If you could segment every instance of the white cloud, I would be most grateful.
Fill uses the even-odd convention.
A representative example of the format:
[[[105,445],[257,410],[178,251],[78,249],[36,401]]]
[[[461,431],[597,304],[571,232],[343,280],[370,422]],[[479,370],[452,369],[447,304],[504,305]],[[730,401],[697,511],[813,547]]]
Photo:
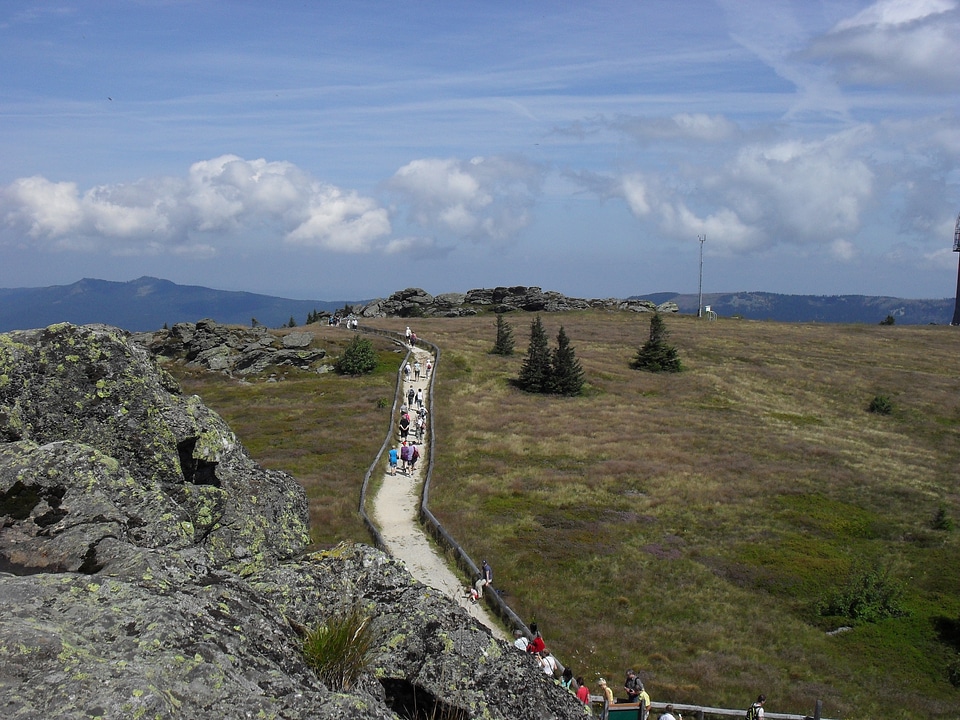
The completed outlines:
[[[543,170],[527,162],[500,157],[487,158],[475,157],[470,160],[430,158],[415,160],[400,168],[389,182],[389,186],[409,204],[411,222],[438,234],[451,234],[457,237],[497,243],[505,242],[530,222],[529,209],[540,189]]]
[[[40,176],[17,179],[3,190],[0,198],[3,202],[5,223],[24,227],[31,238],[50,237],[60,237],[76,227],[84,220],[76,184],[67,182],[54,183]]]
[[[812,43],[810,51],[813,56],[826,59],[835,64],[845,82],[863,84],[893,84],[913,89],[922,88],[954,92],[960,78],[960,45],[956,42],[960,29],[960,14],[956,0],[880,0],[853,16],[838,23],[829,32]]]
[[[849,240],[838,238],[830,246],[830,253],[836,259],[844,262],[848,262],[855,259],[859,254],[857,247]]]
[[[614,128],[642,143],[669,140],[694,141],[710,143],[726,142],[738,136],[739,130],[736,124],[722,115],[710,115],[702,113],[681,113],[666,117],[623,117],[609,124]]]
[[[859,232],[866,209],[874,200],[875,171],[858,154],[860,148],[873,134],[870,128],[860,127],[816,141],[792,139],[750,144],[731,148],[732,156],[713,168],[691,167],[660,175],[649,172],[624,174],[617,184],[606,186],[594,176],[578,178],[583,186],[595,192],[622,197],[638,220],[655,223],[658,232],[673,240],[688,241],[706,234],[711,253],[732,254],[743,253],[778,245],[823,245],[836,257],[850,260],[857,249],[845,239]]]
[[[186,254],[195,257],[209,257],[231,246],[268,243],[277,238],[294,244],[318,247],[338,252],[365,252],[392,231],[387,211],[370,198],[320,182],[289,162],[248,161],[233,154],[193,163],[185,178],[142,179],[134,183],[96,186],[81,195],[75,183],[52,182],[42,177],[21,178],[0,190],[0,205],[7,242],[16,241],[16,233],[25,233],[41,246],[90,251],[104,248],[117,255]]]

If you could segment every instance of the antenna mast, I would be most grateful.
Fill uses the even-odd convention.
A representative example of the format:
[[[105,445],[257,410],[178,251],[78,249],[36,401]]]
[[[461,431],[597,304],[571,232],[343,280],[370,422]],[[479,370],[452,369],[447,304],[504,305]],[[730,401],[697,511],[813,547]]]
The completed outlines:
[[[958,265],[958,275],[957,292],[954,315],[951,325],[956,326],[960,325],[960,265]],[[953,251],[960,254],[960,215],[958,215],[954,236]]]
[[[702,309],[703,305],[702,298],[703,251],[703,245],[706,239],[706,234],[698,235],[698,239],[700,243],[699,270],[698,310],[698,318],[702,318]],[[960,233],[960,217],[958,217],[958,233]],[[960,297],[960,289],[958,289],[958,297]],[[958,283],[960,283],[960,277],[958,277]],[[955,248],[956,251],[960,252],[960,251]]]

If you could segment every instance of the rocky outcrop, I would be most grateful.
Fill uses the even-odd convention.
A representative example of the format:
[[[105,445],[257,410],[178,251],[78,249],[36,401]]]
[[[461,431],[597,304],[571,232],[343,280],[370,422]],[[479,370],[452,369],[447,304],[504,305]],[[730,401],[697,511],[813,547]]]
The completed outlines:
[[[303,369],[317,369],[319,362],[327,356],[324,349],[310,347],[315,337],[309,332],[292,332],[281,337],[261,326],[251,328],[218,324],[214,320],[207,319],[192,323],[178,323],[168,330],[136,335],[137,339],[155,355],[184,361],[188,365],[240,376],[261,373],[270,367],[291,366]]]
[[[453,317],[474,315],[482,311],[501,313],[515,311],[546,312],[561,312],[594,308],[598,309],[639,312],[678,312],[676,303],[665,303],[659,306],[647,300],[594,299],[590,300],[568,297],[553,291],[544,291],[538,287],[515,286],[471,290],[466,293],[449,293],[433,296],[419,288],[409,288],[395,293],[388,298],[375,300],[355,310],[361,317]]]
[[[584,718],[584,707],[540,672],[530,656],[496,639],[454,603],[412,579],[401,564],[368,546],[345,544],[326,552],[307,553],[307,510],[303,489],[287,474],[263,469],[251,460],[224,422],[195,397],[186,397],[139,343],[113,327],[64,325],[0,336],[0,677],[4,690],[0,705],[3,718],[69,717],[300,718]],[[326,686],[303,659],[302,631],[353,607],[369,614],[377,639],[369,666],[354,685],[342,690]]]

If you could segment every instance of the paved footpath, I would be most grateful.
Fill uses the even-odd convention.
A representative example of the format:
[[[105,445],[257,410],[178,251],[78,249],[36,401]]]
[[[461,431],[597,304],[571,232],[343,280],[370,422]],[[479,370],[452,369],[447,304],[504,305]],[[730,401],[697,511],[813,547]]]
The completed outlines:
[[[503,630],[493,619],[483,605],[470,602],[468,595],[469,588],[454,574],[418,521],[422,481],[428,447],[418,444],[421,456],[414,471],[406,474],[397,471],[395,476],[387,473],[374,500],[373,519],[380,531],[390,554],[403,562],[417,580],[443,593],[467,610],[469,614],[491,629],[495,637],[507,639]],[[411,373],[410,379],[403,382],[402,391],[405,402],[408,388],[422,389],[426,405],[430,384],[423,371],[418,382]],[[429,352],[415,347],[410,362],[418,360],[424,369],[429,361],[435,365],[434,359]],[[393,430],[393,447],[399,447],[395,419]],[[414,421],[408,438],[415,438]],[[411,409],[411,419],[417,414]],[[428,416],[428,423],[433,420]]]

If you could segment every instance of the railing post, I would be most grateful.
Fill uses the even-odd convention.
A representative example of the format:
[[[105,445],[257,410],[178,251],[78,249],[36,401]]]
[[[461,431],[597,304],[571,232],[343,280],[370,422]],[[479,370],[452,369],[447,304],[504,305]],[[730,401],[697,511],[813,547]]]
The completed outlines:
[[[822,700],[818,698],[815,705],[814,720],[821,720],[822,704]]]

